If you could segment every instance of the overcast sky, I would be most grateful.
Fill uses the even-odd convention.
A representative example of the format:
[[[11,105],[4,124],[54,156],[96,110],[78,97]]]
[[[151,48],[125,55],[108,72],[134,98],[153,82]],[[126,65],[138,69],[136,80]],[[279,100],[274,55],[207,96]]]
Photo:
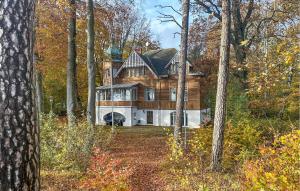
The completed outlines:
[[[162,49],[163,48],[178,48],[180,43],[180,36],[177,34],[174,39],[174,33],[180,31],[179,27],[174,23],[172,22],[164,23],[160,23],[160,22],[157,18],[159,14],[158,14],[157,10],[167,14],[171,14],[175,16],[176,16],[177,20],[181,23],[181,19],[179,15],[175,13],[169,8],[162,9],[154,6],[159,5],[171,5],[178,10],[179,10],[181,5],[180,4],[178,0],[137,0],[137,5],[143,15],[144,14],[151,22],[151,29],[154,36],[153,37],[161,42]]]

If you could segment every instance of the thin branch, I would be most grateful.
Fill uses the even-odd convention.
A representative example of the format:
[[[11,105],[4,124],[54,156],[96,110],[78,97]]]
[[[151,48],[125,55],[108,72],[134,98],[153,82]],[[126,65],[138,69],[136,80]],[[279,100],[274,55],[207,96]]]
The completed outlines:
[[[173,22],[182,29],[182,27],[179,23],[175,18],[173,15],[165,14],[158,11],[158,12],[160,15],[159,17],[158,15],[158,19],[161,23],[168,22]]]
[[[247,13],[242,24],[244,28],[246,26],[251,16],[254,9],[254,0],[250,0],[249,2],[248,9]]]
[[[181,33],[179,32],[175,32],[173,33],[174,37],[175,39],[176,37],[176,35],[181,35]]]
[[[219,20],[221,21],[222,19],[219,9],[215,10],[212,10],[210,6],[204,3],[203,1],[199,0],[195,0],[195,1],[197,4],[205,9],[204,11],[209,14],[213,15],[214,16]],[[208,2],[214,6],[217,6],[214,4],[210,1]]]
[[[182,16],[182,14],[172,6],[166,5],[168,6],[161,5],[157,5],[154,7],[163,9],[166,8],[170,8],[176,13],[181,16]]]
[[[207,0],[207,2],[208,2],[213,6],[215,10],[218,14],[218,15],[222,15],[221,14],[219,7],[210,0]]]

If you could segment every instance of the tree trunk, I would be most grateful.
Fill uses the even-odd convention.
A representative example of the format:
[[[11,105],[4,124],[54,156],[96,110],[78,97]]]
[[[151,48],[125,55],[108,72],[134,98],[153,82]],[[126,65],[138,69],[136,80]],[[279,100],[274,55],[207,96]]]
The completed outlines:
[[[93,0],[88,0],[87,3],[87,59],[88,79],[88,95],[87,116],[87,120],[90,125],[95,125],[95,98],[96,94],[95,89],[95,71],[94,50],[94,21],[93,4]]]
[[[221,34],[220,57],[219,65],[218,80],[217,88],[216,103],[215,111],[214,126],[213,134],[212,153],[212,161],[211,166],[213,171],[218,171],[220,170],[223,151],[223,141],[224,137],[225,119],[227,86],[230,51],[230,25],[231,21],[230,16],[230,0],[222,0],[222,29]]]
[[[1,14],[0,19],[0,165],[0,190],[6,191],[11,190],[25,190],[36,191],[40,189],[39,176],[39,130],[37,125],[36,116],[34,94],[33,88],[34,84],[33,79],[33,29],[35,0],[0,0],[0,10]]]
[[[182,22],[181,39],[180,56],[180,60],[178,68],[178,84],[177,89],[176,110],[176,121],[174,131],[174,137],[177,142],[179,142],[181,138],[183,121],[183,113],[184,101],[184,97],[186,78],[186,72],[187,52],[188,32],[189,14],[190,0],[183,0],[182,3]]]
[[[77,94],[76,87],[77,89],[76,80],[76,29],[76,1],[74,0],[69,0],[70,12],[68,28],[69,29],[68,34],[68,54],[67,75],[67,85],[66,83],[67,89],[67,112],[69,128],[75,124],[75,110],[77,99]]]
[[[35,85],[36,93],[36,97],[37,111],[40,116],[44,111],[44,106],[43,97],[44,99],[43,92],[42,80],[43,78],[41,72],[37,71],[36,72],[36,76],[35,80],[36,84]]]
[[[244,23],[242,19],[240,10],[241,4],[240,0],[232,0],[232,10],[231,8],[232,16],[232,22],[233,28],[232,33],[234,37],[232,40],[231,44],[232,44],[234,49],[236,61],[240,68],[241,66],[243,70],[236,71],[236,75],[241,81],[245,89],[247,88],[247,82],[248,76],[247,69],[243,68],[246,57],[246,49],[245,45],[240,44],[247,39],[245,39],[245,28],[247,23]],[[249,11],[253,10],[250,8],[253,6],[249,6]]]

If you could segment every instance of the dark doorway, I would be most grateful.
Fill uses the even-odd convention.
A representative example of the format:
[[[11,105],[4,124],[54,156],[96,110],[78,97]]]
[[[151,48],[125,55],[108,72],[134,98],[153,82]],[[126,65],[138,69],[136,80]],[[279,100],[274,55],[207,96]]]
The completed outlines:
[[[153,111],[147,111],[147,124],[152,125],[153,123]]]
[[[115,112],[113,112],[114,124],[114,125],[119,126],[123,126],[123,122],[124,123],[126,119],[125,116],[119,113]],[[112,125],[112,113],[109,113],[104,116],[104,120],[106,123],[106,125]]]

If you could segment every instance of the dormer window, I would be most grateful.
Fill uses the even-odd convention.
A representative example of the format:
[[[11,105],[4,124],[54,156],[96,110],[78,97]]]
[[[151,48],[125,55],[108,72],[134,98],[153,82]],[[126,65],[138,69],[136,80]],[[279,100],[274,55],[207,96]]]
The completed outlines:
[[[170,74],[177,74],[178,70],[178,64],[180,63],[176,62],[174,64],[173,62],[170,66]]]

